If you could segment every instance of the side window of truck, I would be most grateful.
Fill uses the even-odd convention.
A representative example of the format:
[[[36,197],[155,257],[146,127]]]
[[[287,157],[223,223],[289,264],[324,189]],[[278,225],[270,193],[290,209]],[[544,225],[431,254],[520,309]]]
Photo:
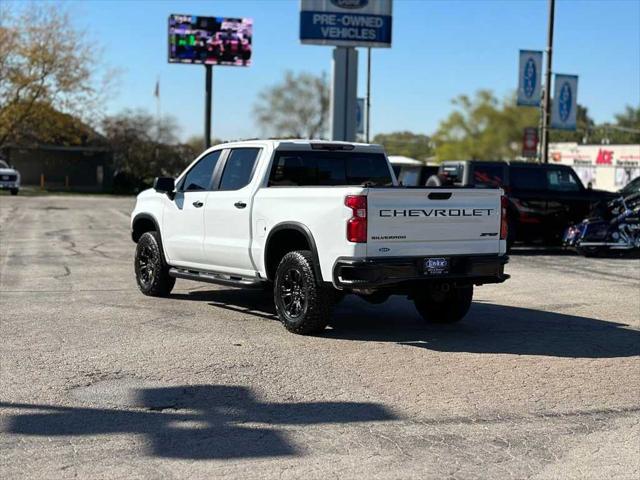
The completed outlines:
[[[231,150],[226,162],[222,175],[219,190],[238,190],[244,187],[250,183],[260,150],[259,148],[239,148]]]
[[[582,188],[577,177],[569,169],[549,168],[547,172],[548,181],[550,190],[567,192],[572,191],[578,191]]]
[[[190,169],[190,170],[186,175],[178,188],[181,191],[203,191],[211,189],[212,176],[221,154],[220,150],[209,153],[202,158]]]
[[[523,167],[513,166],[510,170],[509,178],[510,182],[510,187],[514,190],[547,190],[547,182],[546,173],[542,168],[532,167]]]

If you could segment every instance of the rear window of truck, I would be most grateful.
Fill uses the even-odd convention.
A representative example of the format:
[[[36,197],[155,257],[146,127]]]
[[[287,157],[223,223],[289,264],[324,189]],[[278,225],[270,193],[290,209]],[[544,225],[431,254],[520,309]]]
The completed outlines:
[[[476,187],[485,188],[497,188],[502,186],[504,182],[504,167],[501,165],[486,165],[481,164],[473,166],[473,183]]]
[[[269,186],[351,186],[356,185],[379,186],[389,186],[393,184],[387,161],[384,154],[347,152],[317,151],[276,151],[270,175]]]

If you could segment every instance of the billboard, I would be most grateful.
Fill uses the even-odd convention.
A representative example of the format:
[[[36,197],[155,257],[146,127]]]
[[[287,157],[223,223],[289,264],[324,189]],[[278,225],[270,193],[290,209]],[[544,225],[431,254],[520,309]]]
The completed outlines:
[[[577,102],[577,89],[578,77],[574,75],[570,75],[556,74],[554,81],[554,94],[551,112],[551,128],[557,129],[572,130],[576,130]]]
[[[169,16],[168,33],[168,59],[170,63],[202,64],[213,65],[247,66],[251,64],[253,19],[242,18],[207,17],[188,15],[173,14]]]
[[[309,44],[360,47],[391,47],[392,7],[392,0],[301,0],[300,25],[300,39],[303,44]]]
[[[517,95],[517,105],[524,106],[540,106],[541,96],[542,51],[536,51],[520,50],[519,69],[519,77]]]

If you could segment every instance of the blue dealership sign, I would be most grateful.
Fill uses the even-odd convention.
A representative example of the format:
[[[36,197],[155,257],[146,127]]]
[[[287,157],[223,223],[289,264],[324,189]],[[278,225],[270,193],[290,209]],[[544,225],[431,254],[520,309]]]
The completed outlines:
[[[392,0],[301,0],[300,25],[300,38],[302,43],[309,44],[364,47],[391,47],[392,19]]]
[[[541,99],[541,82],[542,60],[542,51],[537,51],[520,50],[519,77],[517,95],[517,104],[523,106],[539,106]]]
[[[557,129],[572,130],[576,130],[577,108],[577,89],[578,77],[574,75],[555,74],[554,93],[551,112],[551,127]]]

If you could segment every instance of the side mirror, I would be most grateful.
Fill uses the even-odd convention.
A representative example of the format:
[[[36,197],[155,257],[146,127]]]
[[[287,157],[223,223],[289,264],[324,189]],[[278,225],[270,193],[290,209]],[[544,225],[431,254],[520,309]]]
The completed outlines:
[[[156,177],[153,186],[154,190],[160,193],[166,193],[171,199],[174,193],[175,187],[175,182],[174,178],[168,177]]]

